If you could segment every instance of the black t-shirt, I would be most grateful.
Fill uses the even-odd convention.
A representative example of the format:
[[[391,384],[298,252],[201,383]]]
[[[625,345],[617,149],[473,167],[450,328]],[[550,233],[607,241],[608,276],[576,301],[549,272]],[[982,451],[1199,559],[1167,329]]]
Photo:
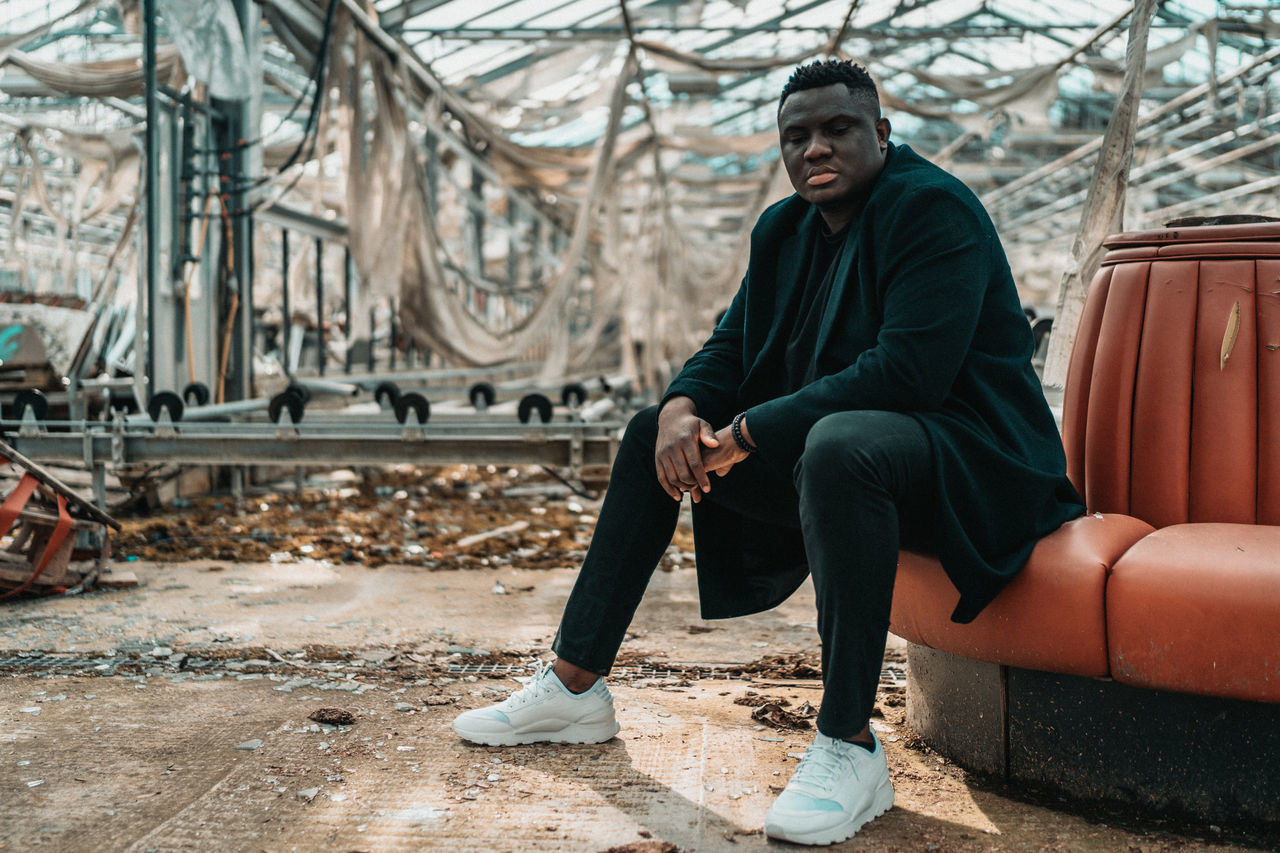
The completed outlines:
[[[817,378],[816,348],[818,333],[822,326],[826,304],[832,288],[835,271],[839,263],[849,229],[848,225],[839,232],[831,234],[823,227],[815,242],[804,286],[801,291],[800,301],[785,352],[786,386],[782,393],[790,394],[809,384]]]

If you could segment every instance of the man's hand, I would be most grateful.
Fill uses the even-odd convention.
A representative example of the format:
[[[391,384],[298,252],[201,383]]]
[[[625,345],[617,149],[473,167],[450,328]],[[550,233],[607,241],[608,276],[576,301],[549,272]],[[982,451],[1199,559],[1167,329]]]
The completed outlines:
[[[718,476],[724,476],[736,464],[744,460],[749,456],[748,452],[741,449],[733,437],[731,426],[726,426],[715,433],[716,446],[704,452],[702,462],[705,470],[714,473]],[[694,495],[690,492],[696,502],[702,495]]]
[[[710,488],[710,481],[704,461],[703,447],[715,449],[723,443],[709,423],[698,417],[693,399],[681,396],[672,398],[659,412],[655,460],[658,481],[663,490],[676,501],[681,500],[683,491],[690,491],[696,503]]]

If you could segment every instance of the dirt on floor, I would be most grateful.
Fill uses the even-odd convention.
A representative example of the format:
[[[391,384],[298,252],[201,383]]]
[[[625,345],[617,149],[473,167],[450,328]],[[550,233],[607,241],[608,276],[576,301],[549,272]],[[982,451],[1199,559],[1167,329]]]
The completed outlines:
[[[577,566],[589,543],[599,502],[593,493],[575,494],[566,483],[539,469],[462,466],[440,469],[404,467],[331,475],[326,488],[259,492],[235,509],[226,496],[186,499],[162,516],[127,519],[115,550],[143,560],[172,560],[202,558],[245,561],[302,558],[375,567],[391,563],[432,569],[491,568],[513,565],[528,569]],[[692,557],[692,533],[682,529],[663,565],[667,570]]]
[[[432,469],[331,474],[303,492],[263,491],[237,510],[226,497],[195,500],[162,516],[130,519],[114,547],[118,565],[137,572],[139,587],[11,602],[0,608],[0,839],[0,850],[268,851],[705,851],[797,849],[761,836],[762,817],[812,736],[813,710],[821,699],[811,586],[771,612],[718,623],[699,619],[689,530],[682,528],[641,607],[610,682],[623,728],[618,738],[598,746],[477,747],[457,739],[448,724],[459,711],[501,700],[549,645],[600,504],[538,470]],[[1278,849],[1280,840],[1253,827],[1202,824],[1069,802],[1049,791],[1015,790],[965,772],[928,748],[905,724],[902,641],[890,638],[874,724],[886,748],[896,791],[895,807],[837,850],[916,851],[1230,851]]]

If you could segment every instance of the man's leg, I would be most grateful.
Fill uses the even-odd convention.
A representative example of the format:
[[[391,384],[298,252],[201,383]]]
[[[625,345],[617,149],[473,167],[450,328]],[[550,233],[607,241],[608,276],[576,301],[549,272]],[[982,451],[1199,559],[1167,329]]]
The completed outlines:
[[[656,406],[640,411],[630,422],[615,459],[609,486],[591,542],[552,646],[560,659],[597,675],[607,675],[654,571],[673,536],[681,507],[658,486],[654,459],[657,433]],[[704,498],[748,517],[799,528],[798,505],[793,485],[757,459],[749,459],[734,467],[725,477],[711,476],[712,489]]]
[[[602,677],[608,673],[655,568],[672,537],[681,507],[658,486],[654,459],[657,431],[657,407],[638,413],[630,422],[615,458],[609,486],[593,537],[552,646],[558,657],[553,668],[540,668],[528,686],[497,706],[464,712],[453,722],[456,733],[478,743],[507,745],[545,741],[566,742],[601,742],[617,732],[611,697]],[[754,459],[735,467],[725,478],[715,477],[707,498],[754,517],[799,526],[793,485]]]
[[[825,692],[817,724],[820,731],[834,738],[849,738],[860,733],[869,721],[881,670],[903,525],[914,532],[930,513],[935,469],[927,434],[913,417],[892,412],[856,411],[827,416],[812,428],[795,472],[801,507],[801,524],[816,594]]]
[[[610,693],[601,676],[607,675],[655,567],[672,538],[681,506],[658,487],[654,458],[657,430],[657,407],[649,407],[632,418],[614,461],[609,485],[594,534],[552,646],[559,658],[552,668],[539,663],[532,680],[499,705],[465,711],[454,720],[454,731],[471,742],[492,745],[511,745],[540,742],[601,743],[613,737],[618,730]]]
[[[590,544],[564,612],[552,648],[560,659],[601,676],[608,674],[636,610],[659,561],[672,539],[681,507],[658,484],[655,465],[658,408],[653,405],[636,414],[629,423],[614,460],[606,494]]]
[[[926,433],[913,418],[893,412],[843,412],[821,419],[810,432],[795,474],[806,553],[815,588],[822,653],[824,695],[817,722],[818,733],[793,777],[766,816],[765,830],[770,836],[807,844],[828,844],[845,840],[893,805],[893,791],[882,747],[868,725],[878,683],[887,633],[897,558],[904,526],[912,533],[927,525],[935,466]]]

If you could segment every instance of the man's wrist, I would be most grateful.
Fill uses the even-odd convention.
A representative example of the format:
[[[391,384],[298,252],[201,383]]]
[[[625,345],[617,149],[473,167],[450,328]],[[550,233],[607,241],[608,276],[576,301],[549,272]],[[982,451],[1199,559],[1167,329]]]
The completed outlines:
[[[757,452],[758,448],[751,439],[749,433],[746,428],[745,412],[736,415],[731,424],[731,433],[735,442],[741,450],[747,453],[752,453]]]
[[[696,403],[692,398],[685,395],[676,395],[669,398],[660,405],[659,412],[659,417],[670,412],[677,414],[697,415],[697,407]]]

